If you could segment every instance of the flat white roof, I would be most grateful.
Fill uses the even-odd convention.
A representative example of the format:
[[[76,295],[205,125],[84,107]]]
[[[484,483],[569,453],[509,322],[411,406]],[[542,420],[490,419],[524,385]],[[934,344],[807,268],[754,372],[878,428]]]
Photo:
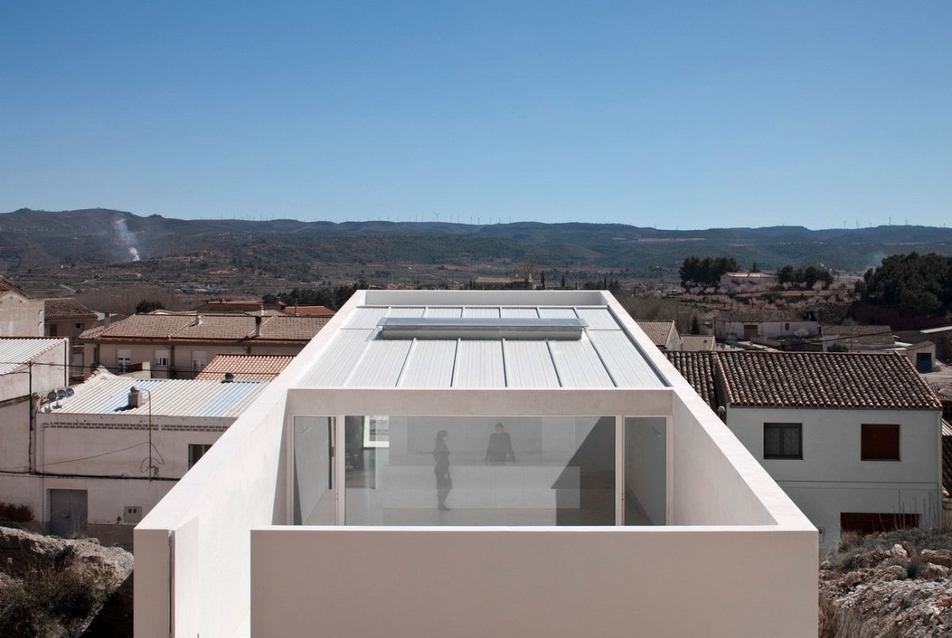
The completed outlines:
[[[65,340],[58,338],[0,338],[0,375],[14,371],[40,354],[55,346],[63,346]]]
[[[74,396],[57,400],[58,407],[51,411],[56,414],[104,414],[147,415],[160,416],[210,417],[237,417],[261,392],[268,384],[261,382],[237,381],[230,383],[215,381],[172,379],[143,379],[122,377],[104,373],[96,376],[84,383],[74,387]],[[141,391],[142,402],[140,407],[127,410],[129,390],[134,386]]]
[[[368,291],[364,303],[338,313],[330,335],[318,335],[329,340],[296,383],[296,387],[398,388],[662,388],[667,386],[642,350],[655,347],[628,316],[620,317],[597,294],[566,292],[488,292],[468,291],[454,295],[421,291],[405,293]],[[465,329],[454,334],[441,333],[446,322],[432,321],[433,335],[425,335],[427,321],[414,322],[415,330],[404,337],[383,337],[383,329],[390,318],[453,319],[462,327],[481,322],[492,327],[497,319],[501,328],[496,335],[491,328],[468,336]],[[541,330],[538,337],[526,333],[515,336],[505,328],[515,319],[533,320],[543,327],[546,320],[559,320],[576,327],[577,338],[567,338]]]

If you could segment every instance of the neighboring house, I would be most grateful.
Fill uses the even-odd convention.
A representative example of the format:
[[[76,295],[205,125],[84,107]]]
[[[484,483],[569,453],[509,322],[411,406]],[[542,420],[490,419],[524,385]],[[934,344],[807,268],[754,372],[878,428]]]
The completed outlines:
[[[657,347],[663,351],[677,350],[681,349],[681,337],[678,332],[674,321],[642,321],[638,320],[637,324],[645,333]]]
[[[227,378],[236,381],[271,381],[279,375],[295,358],[291,355],[216,355],[203,370],[196,375],[196,379],[221,381]]]
[[[763,344],[770,341],[781,342],[788,340],[801,340],[816,337],[819,333],[819,322],[810,320],[751,321],[737,320],[715,321],[715,336],[720,341],[749,341]]]
[[[203,369],[211,358],[220,354],[255,354],[296,355],[329,320],[322,317],[291,317],[280,315],[265,316],[236,313],[232,314],[208,315],[195,313],[173,314],[135,314],[105,327],[92,329],[80,336],[85,345],[85,359],[87,366],[102,366],[116,373],[123,373],[144,362],[151,364],[152,376],[158,378],[191,378]]]
[[[765,291],[778,285],[777,276],[766,273],[758,272],[728,272],[720,276],[719,289],[725,292],[754,292]]]
[[[34,505],[26,496],[11,488],[10,481],[36,471],[37,464],[36,445],[34,435],[36,430],[35,415],[37,401],[58,390],[65,390],[69,381],[67,370],[68,342],[64,339],[32,338],[0,338],[0,501],[20,505]],[[35,516],[39,518],[42,513],[34,509]]]
[[[716,341],[714,335],[687,335],[681,337],[681,345],[680,350],[685,351],[707,351],[714,350],[716,346]]]
[[[718,351],[711,353],[668,353],[669,358],[709,405],[722,415],[730,429],[820,530],[822,548],[831,548],[844,531],[866,532],[901,527],[936,527],[941,509],[941,479],[940,448],[941,402],[905,357],[897,353],[799,353]]]
[[[258,396],[266,384],[254,382],[227,383],[190,380],[127,379],[102,371],[82,384],[72,387],[72,395],[42,402],[29,428],[26,419],[4,424],[6,445],[9,434],[15,434],[17,443],[11,450],[4,444],[3,468],[17,467],[17,471],[0,474],[0,495],[32,507],[37,520],[48,526],[50,533],[61,536],[88,534],[106,543],[119,542],[131,546],[132,528],[150,510],[223,433],[242,410]],[[28,448],[35,458],[27,459]]]
[[[84,373],[84,347],[78,343],[79,336],[84,332],[95,325],[97,321],[97,314],[73,298],[49,298],[44,300],[45,327],[46,337],[64,337],[69,340],[71,352],[70,359],[71,377],[82,379]]]
[[[207,314],[238,313],[260,313],[279,312],[283,311],[286,306],[285,302],[265,303],[257,299],[249,300],[222,300],[208,301],[193,309],[192,312]]]
[[[919,372],[923,374],[931,373],[935,370],[937,347],[936,343],[930,340],[925,340],[915,343],[898,343],[896,344],[905,354],[910,360]]]
[[[44,301],[40,299],[35,299],[4,277],[0,276],[0,337],[44,337]]]
[[[135,635],[139,638],[307,635],[478,637],[489,633],[556,638],[600,633],[606,635],[816,638],[817,629],[817,534],[808,521],[608,293],[596,291],[359,291],[135,529]],[[513,449],[513,458],[489,459],[493,440]]]
[[[834,345],[843,347],[852,352],[867,352],[888,350],[895,348],[896,344],[892,330],[889,325],[832,325],[820,327],[824,352]]]

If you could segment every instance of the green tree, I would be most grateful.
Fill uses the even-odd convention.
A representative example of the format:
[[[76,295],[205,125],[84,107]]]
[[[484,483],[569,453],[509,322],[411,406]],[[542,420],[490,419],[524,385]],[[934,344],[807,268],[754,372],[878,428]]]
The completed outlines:
[[[136,314],[144,314],[152,312],[156,310],[164,309],[164,305],[158,300],[142,300],[136,305],[135,310]]]

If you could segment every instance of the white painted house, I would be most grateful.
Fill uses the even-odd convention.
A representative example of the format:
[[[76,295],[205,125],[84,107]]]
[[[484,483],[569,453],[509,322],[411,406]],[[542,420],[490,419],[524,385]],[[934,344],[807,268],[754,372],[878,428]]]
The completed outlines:
[[[933,527],[939,524],[941,512],[941,403],[907,358],[899,353],[799,353],[721,351],[710,353],[669,352],[668,357],[712,407],[722,412],[728,426],[821,532],[821,548],[833,548],[842,531],[872,532],[899,527]]]
[[[0,494],[16,503],[31,505],[37,520],[46,525],[51,533],[66,537],[82,534],[98,537],[103,543],[131,544],[133,528],[227,429],[239,413],[261,393],[265,383],[151,379],[129,379],[101,371],[85,382],[70,389],[70,396],[42,402],[29,425],[26,418],[4,424],[4,467],[17,470],[0,475]],[[7,455],[7,441],[16,440],[16,447]],[[26,450],[32,451],[28,462]]]
[[[817,533],[813,526],[608,293],[589,291],[359,291],[136,528],[135,632],[136,638],[349,635],[482,637],[492,632],[516,636],[698,636],[770,636],[814,638],[817,631]]]
[[[45,303],[43,299],[35,299],[6,278],[0,276],[0,337],[44,337],[44,309]]]

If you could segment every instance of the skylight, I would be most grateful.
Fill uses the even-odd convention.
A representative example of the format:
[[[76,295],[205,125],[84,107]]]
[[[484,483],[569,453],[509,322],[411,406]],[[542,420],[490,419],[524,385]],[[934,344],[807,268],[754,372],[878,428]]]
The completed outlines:
[[[500,318],[470,317],[458,318],[436,317],[384,317],[377,324],[383,339],[470,339],[551,340],[580,340],[583,330],[589,325],[581,318]]]

